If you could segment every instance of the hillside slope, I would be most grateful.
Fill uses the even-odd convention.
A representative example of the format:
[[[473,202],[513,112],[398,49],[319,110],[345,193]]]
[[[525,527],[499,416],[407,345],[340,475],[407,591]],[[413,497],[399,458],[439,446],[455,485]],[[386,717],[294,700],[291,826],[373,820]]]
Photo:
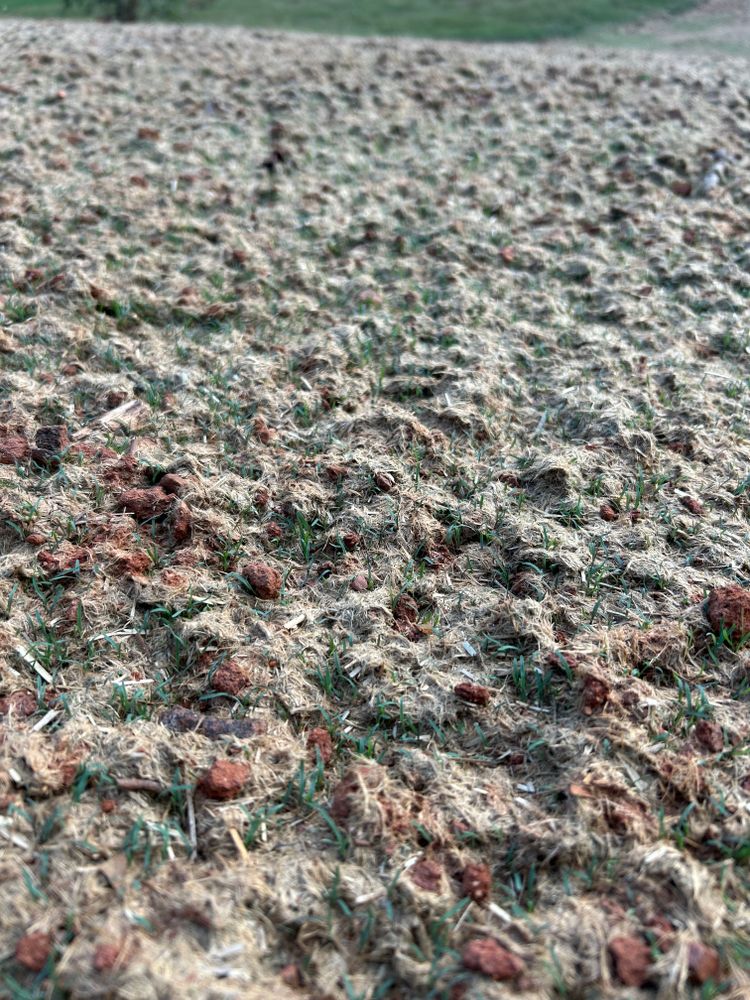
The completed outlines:
[[[0,610],[0,952],[8,996],[412,998],[747,996],[750,767],[746,627],[750,628],[748,377],[750,267],[747,74],[745,64],[565,49],[311,38],[214,29],[130,28],[7,21],[0,41],[0,275]]]

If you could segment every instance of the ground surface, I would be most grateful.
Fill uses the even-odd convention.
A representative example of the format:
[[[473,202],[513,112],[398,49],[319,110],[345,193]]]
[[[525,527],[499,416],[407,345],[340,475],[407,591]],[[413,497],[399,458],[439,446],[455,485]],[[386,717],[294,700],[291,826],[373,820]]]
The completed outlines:
[[[95,997],[534,998],[747,997],[750,779],[747,648],[723,627],[731,605],[705,604],[711,588],[749,582],[748,299],[748,88],[745,64],[626,53],[294,38],[214,29],[130,29],[6,21],[0,42],[1,467],[0,654],[0,946],[2,995]]]
[[[473,0],[361,0],[357,4],[347,0],[210,0],[206,2],[186,0],[179,15],[187,20],[265,28],[353,34],[408,35],[420,37],[484,40],[526,40],[575,35],[585,29],[631,21],[660,11],[677,12],[693,7],[694,0],[575,0]],[[64,9],[63,0],[6,0],[0,7],[0,13],[28,16],[59,16]],[[86,12],[86,0],[73,1],[68,12],[81,18]],[[141,11],[148,12],[149,0],[141,0]]]

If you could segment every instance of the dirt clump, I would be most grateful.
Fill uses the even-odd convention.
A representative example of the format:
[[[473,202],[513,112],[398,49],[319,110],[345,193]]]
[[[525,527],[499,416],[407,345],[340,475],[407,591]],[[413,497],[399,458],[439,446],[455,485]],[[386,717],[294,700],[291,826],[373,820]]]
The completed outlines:
[[[242,762],[226,760],[217,760],[211,766],[201,777],[197,785],[198,790],[208,798],[222,801],[237,798],[242,794],[250,776],[250,767]]]
[[[241,572],[247,584],[255,595],[262,600],[276,600],[280,596],[282,584],[282,577],[279,571],[268,564],[258,561],[254,561],[247,564],[242,568]]]
[[[515,979],[525,971],[525,963],[517,956],[491,938],[478,938],[467,942],[462,951],[462,961],[465,968],[479,973],[495,981],[503,981]]]

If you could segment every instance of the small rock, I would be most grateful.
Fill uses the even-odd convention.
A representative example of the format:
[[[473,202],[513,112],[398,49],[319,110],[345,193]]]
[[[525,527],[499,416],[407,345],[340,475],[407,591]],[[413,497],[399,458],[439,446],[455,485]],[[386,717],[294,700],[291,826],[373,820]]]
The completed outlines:
[[[246,764],[241,762],[225,760],[217,760],[201,777],[196,787],[208,798],[222,801],[234,799],[241,795],[250,776],[250,767]]]
[[[717,951],[705,945],[701,942],[694,941],[689,943],[687,956],[689,977],[692,983],[703,984],[710,980],[717,981],[720,975],[720,959]]]
[[[319,755],[324,765],[329,764],[333,757],[334,753],[334,749],[332,739],[330,733],[325,729],[321,727],[313,728],[308,734],[307,739],[307,745],[308,751],[313,761],[317,761]]]
[[[95,971],[100,972],[107,972],[112,970],[118,963],[122,950],[122,944],[113,942],[103,942],[96,947],[92,961],[92,965]]]
[[[37,698],[32,692],[28,691],[19,690],[10,693],[9,695],[0,698],[0,715],[5,715],[12,714],[20,718],[26,718],[34,714],[37,709]]]
[[[423,859],[414,864],[409,870],[409,877],[412,882],[420,888],[427,892],[434,893],[439,893],[441,890],[443,870],[439,863],[433,860],[427,859]]]
[[[262,562],[256,561],[248,564],[242,569],[241,573],[256,596],[264,600],[275,600],[280,596],[282,583],[281,574],[274,568]]]
[[[30,447],[25,437],[21,435],[9,435],[0,439],[0,464],[13,465],[26,459],[30,453]]]
[[[690,181],[686,180],[676,180],[672,182],[671,187],[672,192],[683,197],[689,197],[692,191],[692,185]]]
[[[376,472],[374,475],[374,479],[376,486],[383,492],[390,492],[396,486],[395,478],[390,473],[384,472]]]
[[[699,720],[695,726],[695,737],[703,748],[712,753],[720,753],[724,747],[724,740],[722,728],[718,723],[705,720]]]
[[[279,974],[280,978],[284,984],[292,988],[301,988],[304,984],[302,974],[298,965],[294,963],[289,963],[282,968]]]
[[[332,464],[327,466],[325,471],[328,478],[331,482],[339,482],[345,478],[348,474],[348,470],[346,466],[339,464]]]
[[[183,500],[177,499],[174,505],[171,509],[170,516],[171,530],[174,541],[179,544],[187,540],[192,535],[192,514],[189,507]]]
[[[361,535],[354,531],[347,531],[342,537],[342,541],[346,549],[350,551],[357,547],[360,543],[362,539]]]
[[[40,546],[44,544],[47,540],[45,536],[39,532],[33,532],[26,536],[25,540],[27,544],[34,546]]]
[[[609,699],[610,691],[609,685],[603,680],[589,673],[585,678],[583,682],[582,699],[582,710],[584,714],[589,716],[602,710]]]
[[[632,936],[623,936],[612,939],[609,943],[609,950],[612,957],[617,977],[623,985],[639,987],[645,983],[649,976],[651,961],[651,953],[647,944],[640,938]]]
[[[619,515],[612,505],[608,502],[604,502],[600,507],[599,511],[599,515],[601,519],[607,522],[613,522],[617,520]]]
[[[489,704],[491,697],[491,692],[484,686],[467,682],[462,682],[454,686],[454,693],[460,700],[481,706],[485,706]]]
[[[270,521],[266,527],[266,534],[269,539],[273,540],[277,540],[283,537],[284,532],[280,525],[274,521]]]
[[[490,897],[492,879],[489,867],[483,863],[468,863],[464,869],[462,875],[462,888],[464,895],[478,903],[486,901]]]
[[[750,633],[750,591],[736,585],[731,585],[725,587],[715,588],[709,595],[707,610],[707,616],[712,629],[715,634],[720,634],[723,628],[728,632],[735,643],[739,642]]]
[[[35,446],[31,452],[32,460],[38,465],[53,469],[59,467],[61,453],[68,447],[69,441],[67,428],[63,425],[44,426],[37,430],[35,437]]]
[[[46,965],[52,949],[52,939],[49,933],[42,931],[36,931],[25,935],[17,942],[15,950],[15,958],[18,963],[33,972],[40,972]]]
[[[119,508],[133,515],[138,521],[146,521],[164,514],[174,505],[174,497],[166,492],[159,486],[148,488],[136,488],[125,491],[120,497],[118,503]]]
[[[159,720],[163,725],[174,732],[195,732],[211,740],[217,740],[226,736],[234,736],[239,739],[246,739],[265,732],[266,728],[265,722],[261,720],[245,719],[224,719],[211,716],[202,715],[189,709],[175,707],[164,713]]]
[[[395,603],[394,608],[394,618],[399,621],[411,623],[416,622],[418,615],[418,605],[412,596],[408,594],[401,594]]]
[[[215,690],[237,697],[248,687],[249,679],[245,670],[233,660],[228,660],[219,667],[211,678],[211,687]]]
[[[700,517],[704,516],[705,511],[700,502],[691,496],[681,495],[679,498],[680,503],[691,513],[695,516]]]
[[[352,580],[350,586],[352,590],[358,593],[365,593],[368,589],[368,580],[366,575],[362,574],[357,574]]]
[[[462,953],[462,961],[465,968],[478,972],[496,981],[510,980],[520,975],[525,970],[525,964],[521,959],[490,938],[478,938],[468,942],[464,947]]]
[[[158,485],[165,493],[180,496],[188,489],[190,484],[186,478],[172,473],[167,473],[160,478]]]

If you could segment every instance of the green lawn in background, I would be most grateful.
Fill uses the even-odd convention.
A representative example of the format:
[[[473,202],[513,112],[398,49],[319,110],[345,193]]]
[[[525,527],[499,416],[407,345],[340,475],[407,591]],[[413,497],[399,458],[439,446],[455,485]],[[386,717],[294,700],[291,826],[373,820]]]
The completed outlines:
[[[619,23],[660,11],[677,12],[694,6],[695,0],[217,0],[207,5],[189,11],[183,20],[268,28],[347,34],[382,34],[477,40],[536,40],[574,35],[600,25]],[[23,16],[61,16],[63,0],[0,0],[0,14]]]

